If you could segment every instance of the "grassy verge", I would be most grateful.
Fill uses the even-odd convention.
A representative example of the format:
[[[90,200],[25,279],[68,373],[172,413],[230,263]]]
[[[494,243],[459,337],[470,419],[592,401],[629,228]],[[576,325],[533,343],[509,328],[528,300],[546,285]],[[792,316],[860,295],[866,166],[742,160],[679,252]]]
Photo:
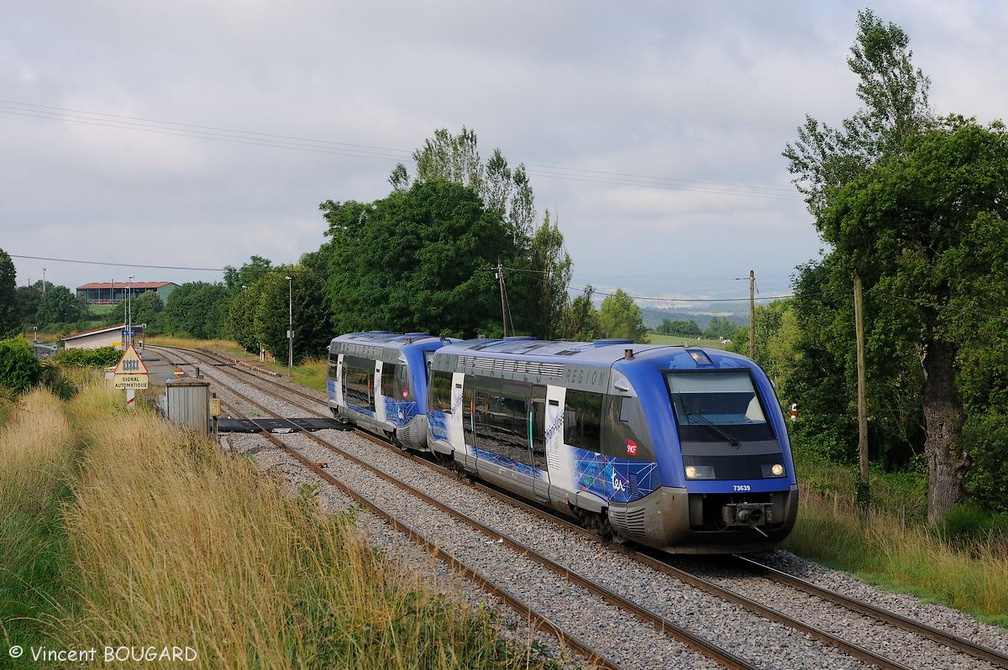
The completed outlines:
[[[58,401],[47,391],[36,390],[22,396],[16,403],[7,403],[6,419],[0,433],[0,584],[0,630],[7,645],[51,646],[57,642],[53,622],[66,603],[66,585],[71,569],[61,507],[71,500],[69,486],[75,467],[75,446],[73,432]]]
[[[866,518],[860,516],[854,503],[856,470],[814,461],[797,464],[802,489],[797,526],[782,547],[802,556],[857,575],[869,582],[897,592],[912,593],[927,601],[940,603],[959,609],[988,622],[1008,628],[1008,538],[995,532],[964,536],[926,525],[926,483],[920,476],[872,474],[871,486],[873,504]]]
[[[290,498],[248,462],[225,457],[207,440],[175,430],[149,411],[123,409],[119,394],[98,384],[85,388],[67,405],[34,393],[3,429],[0,512],[8,520],[13,512],[43,508],[56,532],[41,532],[38,513],[19,524],[4,523],[3,553],[2,618],[8,643],[57,649],[124,648],[158,653],[176,646],[195,659],[190,668],[271,668],[298,667],[367,668],[509,668],[550,666],[533,645],[517,649],[500,641],[494,619],[488,613],[461,608],[423,585],[421,575],[397,570],[366,544],[349,515],[322,516],[312,492]]]

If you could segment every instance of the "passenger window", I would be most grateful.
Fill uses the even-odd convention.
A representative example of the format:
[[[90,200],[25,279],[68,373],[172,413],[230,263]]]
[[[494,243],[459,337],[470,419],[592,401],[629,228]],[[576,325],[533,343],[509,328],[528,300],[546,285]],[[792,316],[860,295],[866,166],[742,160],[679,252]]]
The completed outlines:
[[[564,428],[564,439],[567,444],[594,451],[600,451],[601,435],[601,417],[602,395],[598,393],[567,389],[565,403]]]

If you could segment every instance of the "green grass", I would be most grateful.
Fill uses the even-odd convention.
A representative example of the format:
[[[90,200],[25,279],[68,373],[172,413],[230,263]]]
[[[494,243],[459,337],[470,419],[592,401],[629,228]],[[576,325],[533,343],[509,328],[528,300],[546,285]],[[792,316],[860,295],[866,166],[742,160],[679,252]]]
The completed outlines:
[[[400,669],[556,667],[537,645],[513,646],[499,638],[499,622],[487,611],[463,607],[425,584],[425,570],[396,564],[371,547],[356,526],[352,508],[334,516],[321,514],[313,489],[291,496],[247,460],[227,457],[208,439],[176,430],[147,407],[125,410],[119,393],[105,388],[97,379],[66,403],[41,390],[28,394],[0,431],[0,512],[3,534],[0,544],[0,620],[7,644],[65,649],[148,644],[191,647],[199,653],[191,668],[269,668],[302,667]]]
[[[937,528],[926,523],[926,475],[919,472],[888,474],[873,472],[870,478],[872,502],[867,516],[860,515],[855,504],[856,468],[840,466],[805,457],[797,448],[796,464],[801,488],[798,523],[781,547],[836,569],[851,572],[873,584],[895,592],[910,593],[929,601],[960,609],[990,623],[1008,628],[1008,537],[1000,524],[977,510],[961,510],[950,515],[949,522]]]
[[[0,432],[0,585],[0,630],[6,645],[39,646],[59,646],[64,643],[58,628],[52,624],[70,605],[68,580],[72,582],[73,569],[61,508],[72,501],[69,485],[74,472],[75,450],[74,437],[58,400],[46,391],[36,390],[21,397],[17,407],[12,407]]]

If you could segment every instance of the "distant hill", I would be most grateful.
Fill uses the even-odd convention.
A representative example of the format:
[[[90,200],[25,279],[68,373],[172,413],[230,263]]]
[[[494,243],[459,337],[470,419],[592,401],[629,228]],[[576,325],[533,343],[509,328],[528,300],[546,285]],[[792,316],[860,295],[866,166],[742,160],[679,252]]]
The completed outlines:
[[[712,317],[720,317],[727,318],[738,325],[743,326],[748,324],[748,305],[744,306],[740,311],[738,307],[734,305],[730,307],[706,310],[693,309],[641,307],[642,318],[645,326],[650,329],[658,328],[665,318],[674,321],[694,321],[703,331],[707,328]]]

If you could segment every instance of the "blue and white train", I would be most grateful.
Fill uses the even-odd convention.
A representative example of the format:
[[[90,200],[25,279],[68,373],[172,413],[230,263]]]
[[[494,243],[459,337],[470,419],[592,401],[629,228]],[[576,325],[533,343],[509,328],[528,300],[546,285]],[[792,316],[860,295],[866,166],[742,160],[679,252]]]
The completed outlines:
[[[428,434],[426,408],[428,364],[434,351],[450,341],[420,333],[395,334],[383,330],[342,335],[331,340],[328,359],[327,378],[328,404],[334,417],[386,437],[397,446],[426,451]]]
[[[771,549],[788,535],[797,518],[798,488],[784,418],[770,382],[758,365],[744,357],[716,349],[634,344],[630,341],[556,342],[519,338],[456,341],[425,336],[373,332],[339,336],[330,344],[328,394],[334,416],[387,436],[402,447],[431,452],[458,469],[532,501],[555,508],[599,533],[677,553],[751,552]]]
[[[714,349],[634,344],[628,341],[554,342],[523,338],[454,342],[438,348],[432,359],[428,403],[429,448],[468,472],[513,493],[571,515],[600,533],[677,553],[719,553],[769,550],[788,535],[797,518],[798,488],[784,418],[770,382],[758,365],[745,357]]]

